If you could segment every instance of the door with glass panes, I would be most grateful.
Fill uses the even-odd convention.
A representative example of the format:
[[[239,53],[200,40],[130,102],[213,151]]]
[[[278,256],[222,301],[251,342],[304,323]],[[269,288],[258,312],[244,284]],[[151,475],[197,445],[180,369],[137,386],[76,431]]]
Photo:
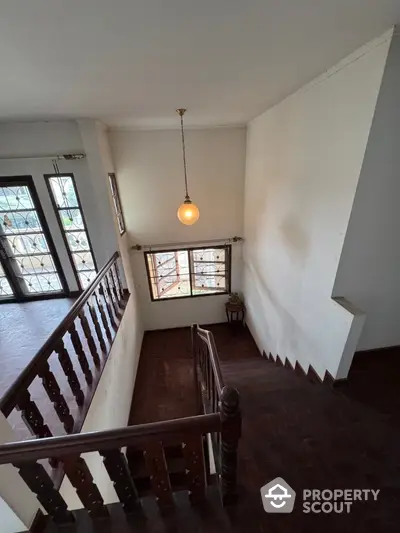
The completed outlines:
[[[21,301],[62,295],[68,292],[66,281],[32,180],[30,175],[20,177],[0,177],[0,302],[9,301]]]

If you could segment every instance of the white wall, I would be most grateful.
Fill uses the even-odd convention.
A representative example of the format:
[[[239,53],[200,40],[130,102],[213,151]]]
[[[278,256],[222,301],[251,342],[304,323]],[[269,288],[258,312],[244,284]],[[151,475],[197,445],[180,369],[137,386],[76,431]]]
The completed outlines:
[[[400,344],[400,330],[399,326],[400,304],[400,248],[398,241],[400,222],[400,213],[398,202],[400,195],[400,159],[399,140],[400,108],[399,104],[400,86],[400,35],[395,35],[392,40],[373,121],[353,208],[335,282],[334,294],[340,294],[349,299],[366,312],[366,321],[358,346],[358,350],[364,350]]]
[[[109,135],[128,234],[131,244],[161,244],[166,243],[204,241],[241,235],[243,231],[243,191],[245,156],[245,128],[221,128],[204,130],[188,130],[186,134],[189,192],[193,200],[200,208],[200,220],[193,226],[183,226],[176,217],[177,209],[184,199],[184,183],[180,131],[143,131],[113,130]],[[226,321],[224,310],[225,295],[168,301],[151,302],[143,253],[131,252],[131,260],[142,311],[145,329],[157,329],[190,325],[192,322],[207,323]],[[233,247],[232,290],[241,291],[241,244]]]
[[[390,42],[391,32],[360,49],[299,91],[251,122],[248,128],[245,205],[244,289],[248,315],[248,323],[261,350],[301,363],[306,371],[310,363],[322,378],[326,369],[335,377],[343,377],[347,367],[340,362],[344,353],[348,358],[358,340],[351,329],[361,330],[357,312],[353,313],[339,301],[332,300],[332,290],[370,129]]]
[[[136,295],[132,293],[129,300],[121,323],[100,381],[88,412],[81,433],[119,428],[127,425],[139,359],[143,333],[143,328],[139,313]],[[113,485],[103,465],[101,456],[95,452],[84,455],[93,477],[106,503],[118,501]],[[81,508],[82,504],[76,494],[75,490],[67,478],[65,478],[60,489],[61,494],[71,509]]]
[[[65,153],[85,152],[85,148],[78,125],[75,121],[63,121],[59,122],[41,122],[0,124],[0,157],[44,156]],[[113,227],[111,212],[106,210],[99,200],[95,200],[97,191],[100,187],[101,182],[88,166],[88,159],[76,161],[58,161],[60,172],[69,172],[74,174],[77,186],[94,252],[99,268],[108,260],[117,247]],[[44,178],[44,174],[53,173],[52,159],[18,159],[11,161],[0,160],[0,176],[32,175],[36,189],[58,253],[70,290],[74,291],[78,289],[71,265],[57,221]],[[108,197],[102,193],[108,206]]]
[[[110,163],[107,157],[108,143],[104,125],[100,122],[92,120],[81,120],[78,121],[89,171],[92,189],[92,195],[90,201],[91,207],[96,213],[96,230],[93,236],[94,241],[93,246],[97,251],[97,255],[99,266],[106,263],[112,255],[117,250],[117,238],[115,229],[112,222],[113,218],[113,209],[109,197],[109,184],[108,173],[114,170],[108,170]]]

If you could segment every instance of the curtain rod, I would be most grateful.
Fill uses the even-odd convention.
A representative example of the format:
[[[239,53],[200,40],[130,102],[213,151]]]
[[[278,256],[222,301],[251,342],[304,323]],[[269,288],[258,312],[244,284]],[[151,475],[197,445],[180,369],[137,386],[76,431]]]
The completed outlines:
[[[159,244],[143,245],[137,244],[131,246],[131,249],[137,251],[147,250],[151,250],[155,248],[166,248],[180,246],[193,246],[203,244],[215,244],[219,243],[230,244],[241,242],[244,240],[243,238],[238,236],[233,237],[224,239],[215,239],[186,242],[165,243]]]
[[[6,161],[26,159],[44,159],[69,160],[67,161],[76,160],[81,160],[86,158],[86,154],[82,153],[72,153],[70,154],[58,154],[54,155],[32,156],[9,156],[0,157],[0,161]]]

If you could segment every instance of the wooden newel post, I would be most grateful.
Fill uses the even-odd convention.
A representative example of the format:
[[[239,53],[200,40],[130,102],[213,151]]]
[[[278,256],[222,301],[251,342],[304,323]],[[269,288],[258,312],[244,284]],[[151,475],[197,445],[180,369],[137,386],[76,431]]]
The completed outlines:
[[[237,495],[237,452],[239,439],[241,435],[241,416],[239,402],[239,392],[234,388],[225,386],[222,391],[220,402],[220,412],[222,425],[221,436],[221,485],[222,501],[224,506],[234,502]]]

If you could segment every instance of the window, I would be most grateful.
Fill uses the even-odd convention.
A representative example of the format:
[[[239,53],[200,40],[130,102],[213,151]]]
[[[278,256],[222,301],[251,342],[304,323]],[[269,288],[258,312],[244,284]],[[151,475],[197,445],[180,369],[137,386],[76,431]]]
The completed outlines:
[[[97,269],[82,209],[72,173],[63,175],[45,175],[54,210],[55,209],[63,236],[73,267],[78,286],[83,290],[89,285],[96,275]]]
[[[221,246],[212,248],[197,248],[178,250],[170,250],[155,252],[145,252],[145,258],[150,290],[152,300],[155,300],[223,294],[230,292],[230,280],[231,246]]]
[[[109,178],[112,197],[116,215],[120,235],[123,235],[125,232],[125,224],[121,205],[118,188],[115,173],[109,173]]]
[[[0,178],[0,300],[14,300],[21,301],[33,298],[55,295],[62,295],[67,289],[65,279],[33,183],[32,177],[28,176]]]

